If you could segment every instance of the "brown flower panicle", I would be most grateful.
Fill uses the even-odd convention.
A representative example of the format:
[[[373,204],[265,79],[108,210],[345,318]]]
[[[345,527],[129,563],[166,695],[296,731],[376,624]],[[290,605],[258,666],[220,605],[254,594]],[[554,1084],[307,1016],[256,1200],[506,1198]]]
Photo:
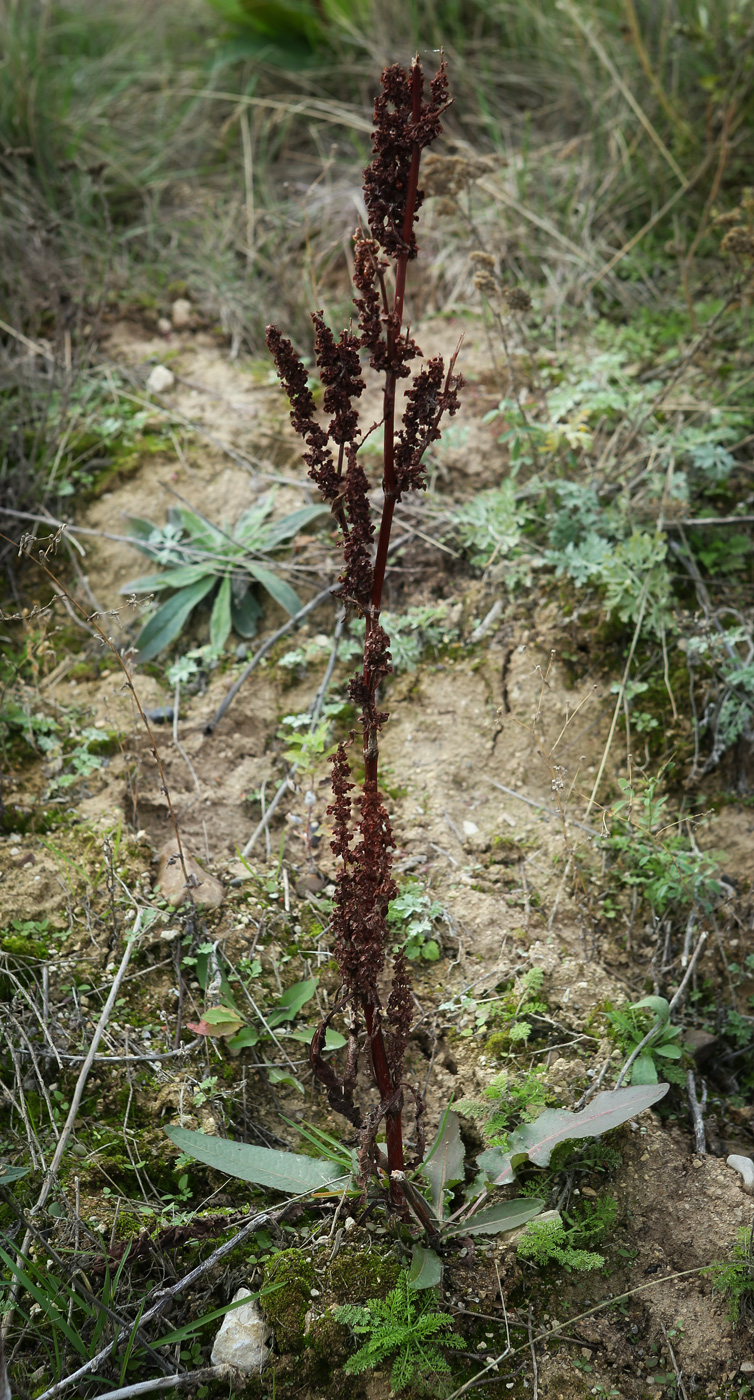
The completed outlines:
[[[449,101],[444,62],[431,82],[427,98],[421,65],[416,59],[408,72],[396,64],[385,70],[375,107],[372,162],[363,175],[369,234],[359,228],[354,237],[354,303],[359,330],[345,329],[337,340],[319,310],[313,315],[315,360],[323,390],[323,423],[319,420],[304,363],[274,325],[267,329],[267,342],[290,402],[292,425],[307,445],[303,460],[340,528],[344,567],[340,577],[342,599],[366,618],[362,667],[349,683],[349,696],[358,709],[364,760],[364,781],[356,796],[347,753],[354,736],[339,745],[332,760],[332,849],[339,861],[332,924],[342,994],[336,1006],[318,1028],[311,1045],[310,1062],[333,1107],[360,1131],[359,1159],[364,1176],[383,1173],[394,1206],[406,1215],[401,1117],[405,1089],[409,1088],[417,1107],[417,1144],[423,1144],[421,1096],[402,1077],[413,1007],[408,964],[402,952],[394,960],[391,990],[383,1007],[381,987],[389,941],[388,905],[398,892],[391,870],[395,842],[378,781],[379,734],[389,715],[380,708],[380,686],[391,672],[390,639],[379,621],[394,506],[405,492],[424,488],[423,454],[440,436],[440,419],[457,411],[460,382],[453,355],[447,370],[441,357],[430,359],[416,375],[406,395],[402,423],[396,432],[396,387],[422,352],[402,322],[407,264],[416,256],[415,219],[423,198],[418,182],[421,151],[441,133],[440,116]],[[368,479],[359,458],[360,436],[358,402],[365,389],[360,353],[383,378],[383,505],[376,545]],[[349,1045],[342,1075],[323,1055],[326,1030],[334,1014],[350,1008]],[[364,1115],[354,1101],[360,1036],[366,1039],[369,1074],[380,1100]],[[387,1157],[376,1144],[376,1131],[384,1121]]]
[[[415,258],[417,250],[413,225],[424,196],[415,183],[418,177],[418,155],[442,133],[440,117],[449,104],[447,69],[444,60],[431,82],[429,100],[424,102],[424,80],[420,62],[415,59],[408,73],[398,63],[387,68],[382,74],[382,91],[374,103],[373,160],[364,173],[364,197],[372,235],[390,258]],[[408,229],[406,225],[407,210],[410,215]]]

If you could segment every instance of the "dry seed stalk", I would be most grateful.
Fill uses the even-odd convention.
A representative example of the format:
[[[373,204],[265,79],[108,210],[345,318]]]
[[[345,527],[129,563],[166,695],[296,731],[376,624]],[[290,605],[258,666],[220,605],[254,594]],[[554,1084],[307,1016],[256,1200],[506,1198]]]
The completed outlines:
[[[418,184],[421,153],[441,132],[440,116],[449,104],[446,64],[442,62],[425,96],[424,74],[417,58],[408,71],[395,64],[385,69],[374,110],[373,160],[364,173],[364,195],[370,229],[354,233],[354,300],[359,331],[344,330],[337,342],[320,311],[313,314],[316,358],[328,427],[318,421],[306,371],[298,354],[275,326],[268,327],[267,343],[290,401],[292,424],[307,446],[303,459],[338,525],[345,566],[339,580],[344,604],[366,618],[362,670],[349,682],[349,695],[360,711],[364,767],[364,781],[355,805],[347,744],[341,742],[333,759],[333,850],[340,860],[333,923],[342,990],[338,1005],[313,1037],[310,1055],[313,1071],[327,1089],[330,1104],[360,1130],[360,1165],[365,1180],[380,1166],[400,1175],[405,1169],[401,1117],[404,1097],[403,1060],[412,1018],[412,996],[404,953],[394,959],[392,988],[384,1008],[378,988],[388,946],[387,909],[397,890],[392,874],[393,836],[378,782],[379,734],[389,715],[378,707],[380,682],[391,672],[390,639],[379,621],[394,508],[405,492],[426,488],[422,458],[428,446],[440,437],[440,418],[456,413],[461,379],[455,372],[456,351],[447,366],[436,356],[415,373],[406,395],[400,426],[396,427],[396,389],[422,351],[403,324],[407,268],[417,253],[414,227],[423,196]],[[375,549],[369,495],[370,485],[357,453],[368,435],[360,432],[357,402],[365,389],[360,354],[368,351],[370,367],[383,377],[383,505]],[[348,1052],[342,1076],[321,1055],[330,1017],[347,1006],[351,1014]],[[372,1074],[380,1101],[365,1115],[354,1101],[361,1028],[365,1028]],[[391,1200],[404,1212],[406,1207],[400,1176],[391,1176]],[[376,1145],[377,1129],[384,1118],[387,1144],[387,1165]],[[419,1151],[422,1147],[420,1097],[411,1089],[417,1108]]]

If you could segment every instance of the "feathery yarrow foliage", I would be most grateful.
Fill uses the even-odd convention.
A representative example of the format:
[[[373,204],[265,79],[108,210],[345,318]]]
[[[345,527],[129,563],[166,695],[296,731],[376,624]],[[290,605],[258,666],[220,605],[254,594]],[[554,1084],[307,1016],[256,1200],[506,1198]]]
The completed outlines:
[[[362,667],[349,683],[349,695],[359,715],[364,761],[364,784],[355,798],[348,753],[355,733],[333,755],[332,849],[340,861],[333,917],[334,951],[340,971],[342,994],[311,1042],[310,1059],[314,1073],[327,1090],[330,1105],[361,1130],[359,1161],[364,1179],[387,1167],[391,1173],[404,1171],[401,1119],[404,1091],[402,1064],[411,1024],[412,999],[405,953],[399,949],[394,958],[392,988],[384,1006],[378,989],[391,937],[387,908],[398,892],[392,874],[393,835],[378,783],[379,736],[388,716],[379,703],[379,688],[391,671],[390,637],[379,619],[394,507],[406,492],[425,489],[424,452],[439,436],[442,417],[456,413],[461,382],[453,355],[447,367],[442,357],[433,357],[414,373],[406,392],[402,420],[396,425],[397,381],[411,377],[411,363],[422,357],[420,348],[403,324],[407,264],[418,254],[414,225],[423,196],[418,184],[421,152],[441,134],[441,116],[450,101],[444,61],[426,89],[421,65],[416,58],[408,71],[396,64],[385,69],[374,110],[373,157],[364,174],[364,198],[369,226],[354,233],[354,302],[358,330],[344,329],[336,339],[321,310],[313,314],[315,359],[323,394],[320,418],[302,358],[275,325],[268,328],[266,340],[291,406],[291,423],[305,444],[304,461],[338,527],[343,558],[339,593],[346,607],[365,620]],[[357,406],[365,387],[361,364],[362,353],[383,380],[383,506],[378,530],[372,516],[371,485],[358,454],[373,429],[362,430]],[[351,1014],[346,1062],[340,1075],[321,1053],[329,1020],[348,1006]],[[360,1046],[365,1037],[380,1101],[365,1115],[354,1101]],[[387,1143],[387,1163],[376,1144],[377,1129],[384,1118]],[[391,1177],[392,1202],[405,1210],[402,1187]],[[425,1145],[419,1126],[417,1164]],[[412,1088],[420,1124],[420,1097]]]
[[[398,1392],[411,1384],[422,1388],[431,1378],[450,1374],[450,1369],[442,1348],[462,1348],[465,1344],[461,1337],[447,1331],[453,1324],[449,1315],[433,1310],[434,1293],[431,1289],[418,1294],[410,1287],[408,1270],[402,1270],[396,1286],[384,1300],[371,1299],[362,1305],[343,1305],[333,1309],[336,1320],[350,1327],[357,1337],[366,1336],[366,1340],[344,1367],[346,1374],[356,1374],[378,1367],[392,1357],[391,1384],[393,1392]]]

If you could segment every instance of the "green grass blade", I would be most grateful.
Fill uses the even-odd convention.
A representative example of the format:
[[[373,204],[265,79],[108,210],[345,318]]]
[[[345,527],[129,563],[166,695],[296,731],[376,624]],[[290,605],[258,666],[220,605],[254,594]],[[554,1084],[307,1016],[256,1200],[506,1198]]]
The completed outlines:
[[[69,1325],[46,1291],[34,1283],[29,1274],[19,1265],[0,1246],[0,1258],[33,1299],[42,1309],[52,1326],[60,1331],[69,1343],[84,1360],[89,1357],[89,1348]]]

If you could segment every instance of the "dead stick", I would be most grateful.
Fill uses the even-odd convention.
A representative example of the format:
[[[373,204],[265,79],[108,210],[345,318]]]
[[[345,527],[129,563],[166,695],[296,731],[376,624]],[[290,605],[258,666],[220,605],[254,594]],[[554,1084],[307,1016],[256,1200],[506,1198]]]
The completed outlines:
[[[702,1105],[700,1104],[697,1094],[695,1076],[693,1070],[689,1070],[687,1074],[686,1083],[688,1100],[694,1129],[695,1147],[696,1153],[702,1157],[706,1156],[706,1141],[703,1114],[703,1106],[706,1099],[706,1089],[703,1093]]]

